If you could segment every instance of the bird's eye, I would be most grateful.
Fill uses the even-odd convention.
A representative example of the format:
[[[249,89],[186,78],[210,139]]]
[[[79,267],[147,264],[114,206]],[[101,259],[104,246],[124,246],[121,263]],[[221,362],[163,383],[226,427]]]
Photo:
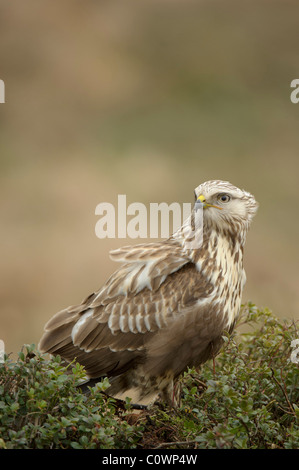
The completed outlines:
[[[218,201],[223,202],[225,203],[230,201],[230,196],[228,194],[222,193],[217,196]]]

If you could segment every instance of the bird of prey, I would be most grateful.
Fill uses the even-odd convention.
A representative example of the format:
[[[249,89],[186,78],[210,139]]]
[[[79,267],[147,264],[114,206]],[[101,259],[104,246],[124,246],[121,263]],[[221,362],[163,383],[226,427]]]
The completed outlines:
[[[97,292],[91,294],[79,305],[66,308],[52,317],[45,326],[45,331],[39,343],[39,350],[52,354],[58,354],[67,361],[76,360],[83,365],[89,378],[108,376],[110,385],[106,393],[117,398],[131,397],[134,402],[146,405],[159,398],[170,405],[174,405],[174,384],[182,372],[189,367],[198,366],[216,355],[221,348],[223,332],[233,330],[240,309],[242,292],[246,277],[243,267],[243,250],[248,229],[259,205],[253,195],[232,185],[228,181],[212,180],[199,185],[195,190],[195,203],[189,219],[190,226],[196,227],[195,218],[198,207],[202,208],[202,223],[194,230],[201,231],[201,244],[189,244],[184,225],[168,239],[158,242],[124,247],[110,252],[112,259],[123,264]]]

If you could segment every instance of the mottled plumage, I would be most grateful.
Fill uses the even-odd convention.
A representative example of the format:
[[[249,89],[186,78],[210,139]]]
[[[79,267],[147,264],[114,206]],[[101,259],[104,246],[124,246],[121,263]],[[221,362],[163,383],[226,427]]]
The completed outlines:
[[[158,395],[169,403],[173,403],[173,383],[188,366],[198,366],[216,354],[221,346],[223,330],[232,331],[240,309],[242,291],[245,281],[245,273],[243,267],[243,249],[248,229],[258,205],[253,196],[226,182],[217,180],[204,183],[195,189],[195,205],[189,221],[194,228],[194,217],[197,205],[201,203],[203,210],[202,245],[193,247],[189,242],[183,227],[166,240],[160,242],[124,247],[110,253],[113,260],[123,263],[98,292],[92,294],[79,305],[65,309],[55,315],[45,326],[45,332],[39,345],[41,351],[60,355],[69,362],[76,358],[84,366],[90,378],[109,376],[111,385],[107,393],[122,398],[129,395],[136,402],[146,404],[154,400]]]

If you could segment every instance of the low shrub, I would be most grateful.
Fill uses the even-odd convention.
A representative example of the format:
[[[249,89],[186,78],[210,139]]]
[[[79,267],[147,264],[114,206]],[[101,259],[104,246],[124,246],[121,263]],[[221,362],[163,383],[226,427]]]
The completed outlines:
[[[84,394],[78,386],[85,376],[83,367],[78,364],[65,365],[59,357],[47,358],[39,354],[34,346],[25,346],[15,363],[7,357],[0,368],[0,448],[100,448],[110,449],[143,448],[237,448],[245,449],[264,448],[299,448],[299,366],[296,353],[292,346],[299,335],[296,323],[279,319],[266,309],[260,310],[251,303],[243,308],[236,332],[231,336],[224,335],[225,344],[222,353],[199,369],[190,369],[180,379],[178,385],[181,391],[181,406],[175,410],[158,404],[139,414],[132,410],[129,400],[124,404],[107,396],[104,392],[109,385],[107,378],[89,390],[89,394]]]

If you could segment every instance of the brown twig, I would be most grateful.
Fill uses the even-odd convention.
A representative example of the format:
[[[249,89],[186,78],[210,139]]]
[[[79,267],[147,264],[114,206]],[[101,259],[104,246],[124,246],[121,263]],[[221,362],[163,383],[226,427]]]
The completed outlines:
[[[279,387],[283,393],[284,396],[288,405],[292,415],[296,416],[295,410],[294,409],[290,401],[289,400],[287,393],[285,389],[279,382],[276,378],[274,374],[274,371],[271,367],[272,376],[275,382]],[[282,370],[281,373],[282,375]]]
[[[163,447],[175,445],[186,445],[198,443],[198,441],[196,440],[192,440],[188,441],[178,441],[162,443],[155,447],[154,449],[158,449]]]

